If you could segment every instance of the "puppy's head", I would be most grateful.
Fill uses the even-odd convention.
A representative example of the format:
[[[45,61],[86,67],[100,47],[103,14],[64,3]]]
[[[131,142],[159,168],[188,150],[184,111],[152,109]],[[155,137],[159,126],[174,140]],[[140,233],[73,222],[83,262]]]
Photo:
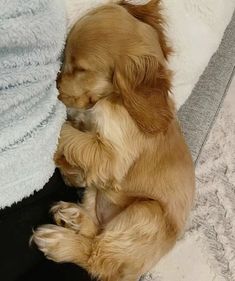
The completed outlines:
[[[159,0],[152,0],[148,4],[139,6],[131,5],[124,1],[119,4],[107,5],[99,8],[93,11],[76,23],[69,35],[65,51],[65,59],[60,76],[58,79],[58,86],[60,94],[60,98],[68,107],[81,108],[85,109],[93,106],[99,99],[111,95],[119,96],[124,105],[141,130],[151,134],[157,132],[166,130],[169,123],[173,116],[173,110],[168,95],[171,86],[170,79],[171,75],[166,66],[166,62],[170,49],[167,45],[163,31],[160,11]]]

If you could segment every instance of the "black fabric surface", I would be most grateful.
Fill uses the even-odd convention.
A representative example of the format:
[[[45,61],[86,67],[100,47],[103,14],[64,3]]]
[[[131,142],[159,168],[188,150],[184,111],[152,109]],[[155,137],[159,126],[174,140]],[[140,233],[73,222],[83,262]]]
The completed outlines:
[[[31,196],[16,204],[9,208],[6,208],[0,211],[0,280],[3,281],[35,281],[45,279],[50,276],[55,280],[67,281],[71,281],[75,280],[80,281],[87,281],[91,280],[86,272],[77,266],[69,264],[57,264],[44,258],[43,254],[34,247],[29,247],[29,240],[32,233],[32,229],[37,227],[39,225],[52,222],[48,212],[53,203],[61,200],[75,202],[79,199],[77,189],[66,186],[61,177],[57,169],[53,176],[41,191],[35,193]]]

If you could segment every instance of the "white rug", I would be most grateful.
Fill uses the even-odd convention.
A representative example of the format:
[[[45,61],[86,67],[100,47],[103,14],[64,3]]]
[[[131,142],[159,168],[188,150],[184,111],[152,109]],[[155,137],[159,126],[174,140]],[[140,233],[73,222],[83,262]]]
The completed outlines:
[[[191,216],[191,220],[184,238],[178,242],[176,246],[144,279],[146,281],[235,281],[235,77],[215,123],[204,146],[196,166],[197,186],[197,193],[196,204]]]

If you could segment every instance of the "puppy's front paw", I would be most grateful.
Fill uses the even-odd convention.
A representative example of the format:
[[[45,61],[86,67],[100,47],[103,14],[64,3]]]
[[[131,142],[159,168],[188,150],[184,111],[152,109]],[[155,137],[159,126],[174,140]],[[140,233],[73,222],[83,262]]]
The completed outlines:
[[[74,255],[73,257],[74,250],[74,242],[76,242],[77,237],[76,233],[71,230],[61,227],[48,224],[50,225],[44,225],[38,228],[33,234],[31,239],[44,254],[47,258],[56,262],[74,262]]]
[[[62,201],[57,203],[51,208],[50,212],[53,214],[54,218],[55,221],[57,225],[60,225],[64,227],[72,229],[77,232],[80,228],[81,218],[82,220],[82,215],[80,209],[80,208],[77,204],[66,202],[62,202]]]

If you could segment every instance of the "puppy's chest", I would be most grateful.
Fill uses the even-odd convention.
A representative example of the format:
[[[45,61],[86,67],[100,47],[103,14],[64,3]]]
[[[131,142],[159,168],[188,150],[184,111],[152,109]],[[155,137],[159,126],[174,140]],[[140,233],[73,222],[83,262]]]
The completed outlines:
[[[108,180],[115,180],[119,185],[128,172],[129,169],[138,157],[143,139],[133,121],[123,106],[110,104],[109,102],[104,100],[96,104],[91,110],[81,111],[70,109],[68,111],[69,118],[77,129],[86,132],[92,132],[97,134],[107,143],[109,143],[112,148],[112,154],[115,159],[112,163],[112,179],[108,178]],[[103,183],[107,185],[107,182]]]

